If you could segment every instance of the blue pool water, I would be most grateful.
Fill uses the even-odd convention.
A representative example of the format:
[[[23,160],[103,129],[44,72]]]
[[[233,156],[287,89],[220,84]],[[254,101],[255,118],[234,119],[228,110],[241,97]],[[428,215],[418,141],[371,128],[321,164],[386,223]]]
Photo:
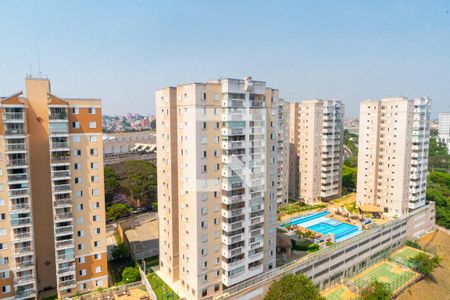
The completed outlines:
[[[288,225],[296,225],[307,228],[310,230],[320,233],[324,235],[331,233],[335,235],[335,240],[338,242],[359,234],[362,231],[356,226],[336,220],[325,217],[330,212],[324,211],[304,217],[296,218],[286,223]]]

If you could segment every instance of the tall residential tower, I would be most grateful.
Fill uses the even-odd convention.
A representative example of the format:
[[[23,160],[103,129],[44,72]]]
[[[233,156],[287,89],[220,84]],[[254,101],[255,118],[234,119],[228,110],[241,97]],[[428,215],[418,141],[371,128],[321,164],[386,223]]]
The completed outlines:
[[[27,97],[23,97],[21,92],[11,96],[0,98],[0,108],[2,116],[0,123],[0,149],[2,156],[0,160],[0,212],[4,217],[0,223],[0,242],[2,246],[0,252],[0,271],[2,275],[0,281],[3,290],[0,299],[36,299],[40,291],[57,288],[58,296],[63,297],[108,286],[106,256],[102,142],[101,109],[101,101],[96,99],[74,99],[60,98],[50,93],[50,82],[46,79],[26,78]]]
[[[291,103],[290,129],[291,131],[291,151],[290,174],[292,174],[289,183],[290,195],[295,196],[308,204],[313,204],[322,201],[328,201],[341,195],[342,183],[343,139],[343,119],[344,107],[341,101],[335,100],[308,100],[300,103]]]
[[[386,213],[393,216],[401,216],[412,210],[425,205],[426,194],[426,184],[428,157],[430,109],[431,100],[427,98],[420,98],[412,100],[403,97],[378,100],[368,100],[361,103],[360,112],[357,194],[357,205],[372,205],[380,208]]]
[[[438,134],[438,138],[439,142],[444,143],[447,147],[449,155],[450,153],[450,112],[445,112],[447,113],[439,113],[439,121]]]
[[[156,91],[157,120],[158,176],[158,200],[160,227],[160,275],[179,292],[190,299],[202,299],[221,293],[222,289],[233,285],[275,267],[277,193],[279,183],[278,138],[279,114],[278,91],[267,87],[265,83],[247,77],[243,80],[225,79],[203,83],[185,84]]]

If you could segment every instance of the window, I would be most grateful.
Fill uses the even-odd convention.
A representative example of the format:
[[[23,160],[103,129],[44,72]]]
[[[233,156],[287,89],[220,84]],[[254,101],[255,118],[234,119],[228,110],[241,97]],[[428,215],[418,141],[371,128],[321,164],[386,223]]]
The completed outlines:
[[[95,135],[90,135],[89,137],[89,141],[92,142],[97,142],[97,136]]]
[[[82,197],[83,195],[83,191],[81,190],[79,190],[75,192],[76,197]]]
[[[72,122],[72,128],[74,128],[79,129],[80,127],[80,122],[76,121],[74,122]]]
[[[77,107],[73,107],[71,108],[72,114],[78,115],[79,113],[79,108]]]
[[[100,234],[101,231],[100,228],[95,228],[93,229],[94,235],[96,235]]]
[[[84,218],[83,217],[79,217],[77,220],[78,225],[79,224],[83,224],[84,222]]]
[[[78,259],[79,263],[82,264],[86,262],[85,257],[84,256],[80,256]]]
[[[80,177],[75,177],[74,182],[75,180],[75,184],[80,184],[82,182],[82,178]]]
[[[98,266],[95,268],[95,272],[98,273],[102,272],[102,266]]]
[[[80,290],[86,290],[87,288],[87,284],[85,283],[80,284],[80,288],[79,286]]]
[[[0,220],[5,220],[6,218],[6,214],[5,213],[1,213],[0,216]]]
[[[80,136],[78,135],[76,135],[72,137],[73,142],[76,143],[80,142]]]
[[[91,176],[91,182],[96,183],[100,182],[99,181],[99,176]]]
[[[92,107],[88,108],[88,110],[89,114],[93,115],[96,114],[96,108],[95,107]]]
[[[84,245],[85,244],[78,244],[78,250],[83,250],[85,248]]]
[[[0,229],[0,236],[5,236],[6,234],[6,229],[2,229],[4,228]]]
[[[10,272],[8,271],[2,271],[4,272],[0,272],[0,275],[1,279],[6,279],[10,278]]]
[[[98,196],[99,194],[99,189],[92,189],[92,193],[91,191],[92,196]]]
[[[94,247],[100,247],[101,244],[100,241],[94,241]]]
[[[206,297],[207,295],[207,289],[203,289],[205,290],[202,290],[202,297]]]
[[[92,206],[94,210],[95,209],[98,209],[100,206],[100,202],[93,202]]]
[[[93,217],[93,221],[96,222],[100,220],[100,216],[98,215],[94,215]]]
[[[96,280],[95,284],[97,287],[102,285],[102,282],[104,281],[100,280]]]
[[[90,155],[97,156],[98,154],[97,148],[94,148],[90,149]]]
[[[5,285],[7,286],[2,286],[2,292],[5,293],[10,293],[11,291],[11,286],[9,285]]]
[[[74,169],[77,170],[81,170],[81,164],[79,163],[74,163]]]
[[[95,260],[100,260],[102,257],[102,255],[100,254],[95,254],[94,257]]]
[[[83,269],[79,271],[79,275],[82,276],[86,276],[86,269]]]
[[[91,162],[90,166],[91,164],[91,169],[98,169],[98,163],[96,162]]]
[[[74,149],[73,154],[75,157],[80,156],[81,156],[81,150],[79,149]]]
[[[92,121],[94,122],[89,122],[89,128],[93,129],[97,127],[96,124],[96,122]]]
[[[78,204],[77,206],[77,210],[80,211],[84,209],[84,208],[83,204]]]

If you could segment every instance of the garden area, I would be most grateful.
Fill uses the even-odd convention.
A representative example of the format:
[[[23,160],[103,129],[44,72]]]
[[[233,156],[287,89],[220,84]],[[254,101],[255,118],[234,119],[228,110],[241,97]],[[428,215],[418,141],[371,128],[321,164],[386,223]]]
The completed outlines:
[[[177,300],[181,298],[154,272],[152,271],[147,274],[147,278],[155,294],[159,300]]]
[[[295,203],[291,203],[278,208],[278,213],[280,216],[296,214],[297,213],[314,210],[318,210],[322,209],[326,207],[326,204],[323,204],[309,205],[299,201]]]
[[[139,281],[141,279],[140,274],[138,267],[133,259],[129,250],[126,244],[122,240],[118,234],[115,236],[117,244],[112,250],[112,254],[113,258],[108,264],[109,272],[111,276],[111,279],[115,286],[122,285],[130,283]]]

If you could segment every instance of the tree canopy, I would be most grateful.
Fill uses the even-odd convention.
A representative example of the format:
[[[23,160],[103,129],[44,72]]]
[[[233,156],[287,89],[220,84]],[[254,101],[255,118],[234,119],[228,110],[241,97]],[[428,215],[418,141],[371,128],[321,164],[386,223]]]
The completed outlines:
[[[361,294],[361,299],[364,300],[387,300],[391,299],[393,293],[392,292],[388,284],[386,283],[381,282],[377,280],[372,280],[369,285],[362,289]]]
[[[115,194],[116,195],[121,189],[121,179],[113,167],[109,166],[105,166],[104,169],[104,177],[105,193],[105,197],[107,202],[112,201]]]
[[[112,220],[115,221],[119,219],[121,217],[128,215],[132,210],[132,208],[131,208],[125,204],[121,203],[116,203],[106,207],[106,216],[108,220]]]
[[[324,300],[324,298],[320,296],[319,290],[306,276],[302,275],[296,275],[290,274],[284,276],[279,280],[273,283],[270,288],[264,299],[265,300],[281,300],[279,299],[288,300]]]
[[[122,275],[122,283],[125,284],[132,283],[140,280],[141,276],[138,267],[127,267],[123,270]]]
[[[433,256],[433,257],[424,253],[419,253],[419,254],[412,258],[411,260],[413,265],[414,265],[416,270],[426,276],[430,276],[434,269],[440,266],[440,258],[437,256]]]

